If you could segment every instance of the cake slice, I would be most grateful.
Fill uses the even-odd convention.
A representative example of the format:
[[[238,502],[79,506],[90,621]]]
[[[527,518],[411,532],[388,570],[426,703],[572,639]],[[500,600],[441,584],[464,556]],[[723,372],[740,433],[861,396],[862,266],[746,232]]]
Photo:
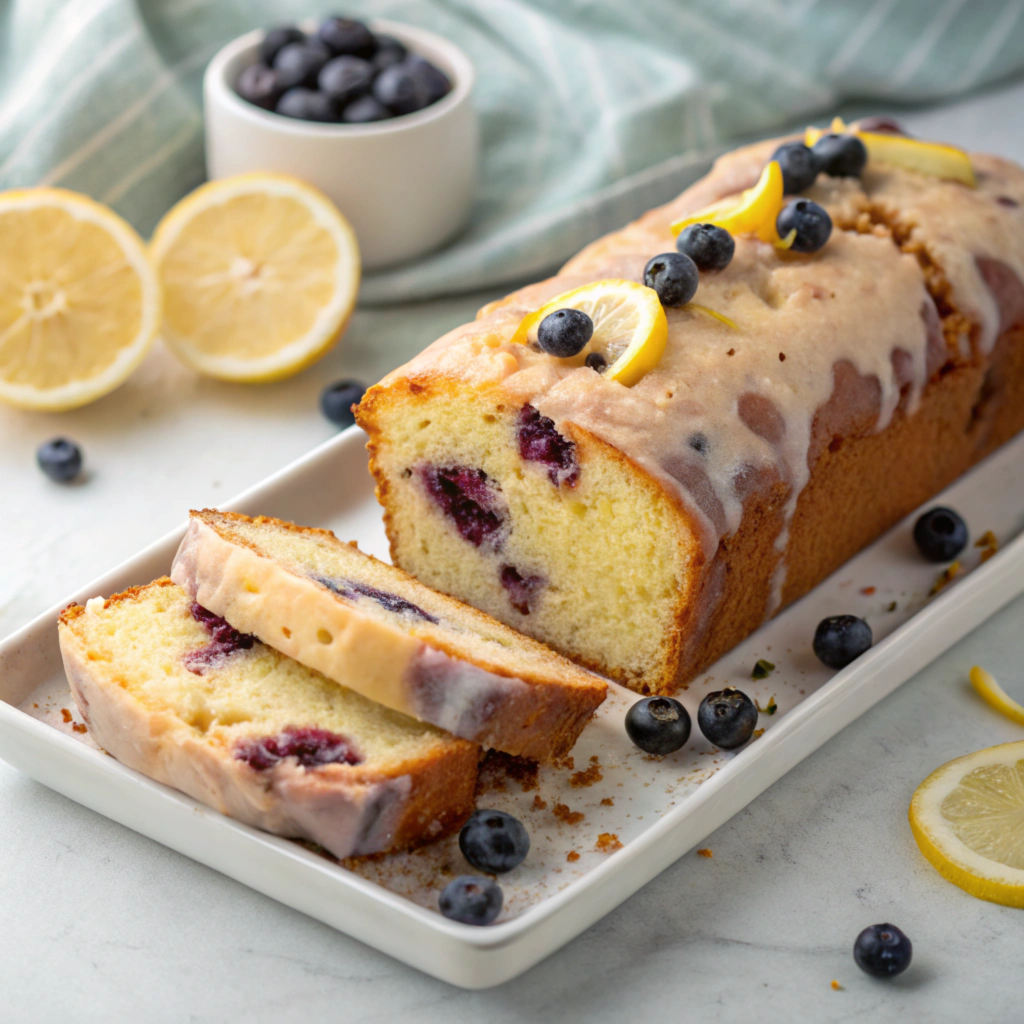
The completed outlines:
[[[339,540],[329,531],[302,527],[274,519],[207,510],[194,513],[173,565],[172,576],[193,598],[243,632],[251,633],[298,661],[380,703],[479,744],[519,756],[549,760],[566,754],[607,692],[606,682],[478,611],[425,586],[403,572]]]
[[[247,824],[282,836],[312,840],[339,858],[414,846],[434,839],[458,827],[473,809],[479,750],[474,745],[375,704],[236,630],[197,604],[167,577],[150,584],[65,609],[59,623],[60,648],[74,698],[95,742],[121,762]]]

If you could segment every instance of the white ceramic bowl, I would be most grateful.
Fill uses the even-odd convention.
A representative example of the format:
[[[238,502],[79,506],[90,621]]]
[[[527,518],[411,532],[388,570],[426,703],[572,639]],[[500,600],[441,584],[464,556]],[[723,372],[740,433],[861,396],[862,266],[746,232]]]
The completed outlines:
[[[442,69],[452,82],[452,90],[438,102],[416,113],[364,125],[323,124],[287,118],[254,106],[238,97],[233,87],[242,69],[254,62],[263,31],[253,31],[224,46],[209,63],[204,80],[207,170],[211,179],[260,170],[292,174],[318,187],[335,202],[356,230],[364,268],[373,269],[413,259],[438,247],[466,224],[476,186],[478,155],[478,127],[471,96],[475,70],[466,55],[450,42],[426,30],[384,20],[370,21],[373,31],[392,35]]]

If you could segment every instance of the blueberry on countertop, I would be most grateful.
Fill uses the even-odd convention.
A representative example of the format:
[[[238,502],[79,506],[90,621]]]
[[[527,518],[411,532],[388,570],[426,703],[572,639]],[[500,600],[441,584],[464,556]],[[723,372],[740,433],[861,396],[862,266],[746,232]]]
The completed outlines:
[[[354,380],[341,380],[330,385],[323,390],[320,397],[320,407],[325,418],[343,428],[353,425],[356,420],[351,406],[358,404],[366,390],[366,385]]]
[[[302,87],[293,87],[282,95],[275,108],[277,113],[288,117],[307,121],[332,122],[338,120],[337,109],[331,98],[322,92]]]
[[[821,249],[827,242],[832,230],[832,219],[824,208],[808,199],[799,199],[785,205],[777,216],[776,227],[780,237],[785,239],[792,229],[796,229],[796,236],[790,248],[792,252],[812,253]]]
[[[803,143],[798,140],[782,144],[772,156],[772,160],[778,161],[783,177],[784,194],[795,195],[814,184],[820,169],[818,155]]]
[[[410,75],[418,81],[427,92],[428,104],[432,104],[447,94],[451,88],[451,84],[446,74],[433,64],[421,56],[413,54],[408,56],[402,65]]]
[[[963,519],[954,510],[944,507],[936,507],[922,514],[915,523],[913,532],[914,540],[920,552],[927,560],[938,563],[949,562],[956,558],[965,547],[968,541],[968,529]]]
[[[426,85],[409,71],[403,62],[387,68],[379,74],[373,85],[373,94],[378,101],[397,115],[402,115],[415,112],[430,104],[430,96]]]
[[[570,308],[564,308],[551,313],[542,320],[538,328],[537,341],[541,349],[549,354],[561,358],[567,358],[579,354],[593,336],[594,326],[593,321],[585,312]]]
[[[682,231],[676,241],[677,251],[691,258],[700,272],[716,271],[724,269],[732,260],[735,250],[735,242],[731,234],[723,228],[712,224],[692,224]]]
[[[365,95],[353,101],[344,107],[341,114],[341,122],[355,124],[369,123],[387,119],[393,116],[389,110],[381,104],[371,95]]]
[[[502,909],[503,897],[501,888],[491,879],[479,876],[461,876],[449,883],[442,892],[439,899],[439,909],[445,917],[466,924],[480,926],[488,925],[496,919]]]
[[[277,73],[282,89],[288,89],[298,86],[314,89],[320,71],[332,55],[325,45],[313,39],[302,42],[288,43],[279,50],[273,62],[273,68]]]
[[[733,688],[707,693],[698,709],[698,726],[709,742],[722,749],[730,750],[745,744],[751,737],[757,724],[758,714],[756,706],[747,695]]]
[[[376,34],[377,50],[371,61],[374,71],[378,73],[388,67],[405,60],[408,52],[405,46],[395,37],[383,34]]]
[[[867,150],[862,140],[853,134],[828,134],[821,137],[813,147],[813,153],[817,157],[820,170],[833,177],[860,177],[868,158]]]
[[[305,37],[302,31],[294,26],[277,26],[267,31],[260,45],[259,54],[261,62],[266,65],[272,65],[279,51],[286,45],[303,41]]]
[[[908,968],[912,959],[912,942],[897,926],[889,924],[877,924],[864,929],[858,936],[854,945],[854,958],[858,966],[871,976],[878,978],[890,978],[900,974]]]
[[[813,649],[820,661],[830,668],[842,669],[870,648],[873,642],[873,637],[871,629],[867,622],[853,615],[845,614],[824,618],[817,627],[813,641]]]
[[[341,17],[328,17],[319,26],[315,36],[330,49],[334,55],[350,55],[368,59],[374,56],[378,46],[378,42],[368,27],[359,20]]]
[[[236,85],[236,91],[240,97],[250,103],[267,110],[273,110],[282,94],[282,90],[278,75],[272,68],[262,64],[254,64],[244,69],[239,76]]]
[[[502,811],[481,809],[474,812],[462,829],[459,836],[459,847],[467,861],[478,870],[489,873],[502,873],[510,871],[523,862],[530,850],[530,839],[527,830],[517,818]]]
[[[62,483],[72,482],[80,473],[83,463],[82,452],[76,444],[64,438],[57,438],[46,442],[37,449],[36,457],[38,466],[51,480]]]
[[[324,65],[318,76],[319,90],[328,95],[338,106],[343,107],[368,92],[373,80],[374,74],[372,66],[369,62],[358,57],[345,55],[333,58]]]
[[[648,261],[644,271],[644,284],[656,292],[663,306],[676,307],[684,305],[693,299],[699,285],[699,273],[695,262],[689,256],[679,252],[659,254]]]
[[[688,712],[680,702],[672,698],[663,696],[654,696],[641,699],[631,706],[625,718],[625,729],[631,741],[648,754],[665,755],[678,751],[688,741],[691,730],[691,720]]]
[[[598,373],[602,373],[607,367],[607,360],[604,355],[598,352],[590,352],[585,359],[585,365]]]

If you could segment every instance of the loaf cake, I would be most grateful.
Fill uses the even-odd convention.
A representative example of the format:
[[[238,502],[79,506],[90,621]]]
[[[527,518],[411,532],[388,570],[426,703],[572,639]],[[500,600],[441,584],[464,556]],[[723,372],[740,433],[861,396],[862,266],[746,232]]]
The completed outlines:
[[[235,630],[197,604],[167,577],[150,584],[64,610],[59,623],[60,647],[74,698],[95,742],[121,762],[247,824],[281,835],[314,841],[339,858],[414,846],[458,828],[473,809],[479,748],[374,703]]]
[[[1024,171],[987,154],[969,156],[976,187],[872,157],[860,178],[822,175],[803,194],[831,214],[833,232],[821,251],[802,254],[738,232],[732,261],[724,270],[701,274],[696,305],[665,309],[669,337],[660,361],[630,388],[575,359],[559,359],[520,342],[516,330],[526,317],[569,289],[607,278],[643,281],[646,261],[675,247],[672,224],[754,186],[781,139],[725,155],[706,178],[671,203],[587,247],[554,277],[493,303],[367,392],[359,407],[394,561],[427,584],[478,607],[579,662],[643,693],[673,691],[1024,426]]]
[[[324,530],[307,528],[273,519],[206,510],[193,513],[170,574],[192,597],[241,631],[254,634],[281,652],[372,699],[473,742],[519,756],[548,760],[567,754],[608,690],[605,681],[478,611],[437,592]]]

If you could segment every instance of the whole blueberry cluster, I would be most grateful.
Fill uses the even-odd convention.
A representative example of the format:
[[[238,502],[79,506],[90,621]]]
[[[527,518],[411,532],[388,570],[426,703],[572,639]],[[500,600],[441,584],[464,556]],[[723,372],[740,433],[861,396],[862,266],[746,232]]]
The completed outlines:
[[[241,98],[257,106],[293,118],[310,121],[355,124],[379,121],[415,112],[437,102],[452,89],[446,74],[422,56],[409,52],[402,42],[392,36],[376,33],[359,20],[342,16],[327,17],[310,36],[294,26],[279,26],[268,31],[261,42],[258,62],[243,69],[234,87]]]

